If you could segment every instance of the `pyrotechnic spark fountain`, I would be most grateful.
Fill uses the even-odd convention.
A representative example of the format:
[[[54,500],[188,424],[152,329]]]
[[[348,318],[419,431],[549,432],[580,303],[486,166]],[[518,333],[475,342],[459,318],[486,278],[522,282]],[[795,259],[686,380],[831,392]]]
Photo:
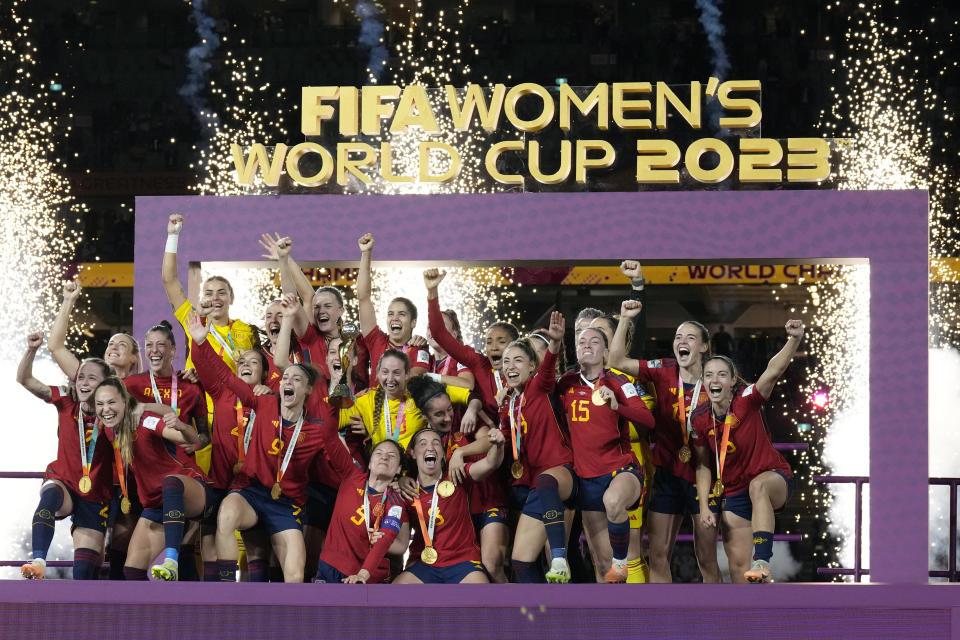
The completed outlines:
[[[957,196],[950,170],[935,162],[934,133],[923,117],[931,114],[951,123],[954,117],[930,80],[924,76],[917,50],[921,45],[932,48],[928,61],[940,66],[940,77],[953,62],[944,57],[944,49],[930,44],[931,35],[922,29],[904,29],[883,18],[879,2],[866,4],[848,18],[850,25],[845,35],[846,52],[840,64],[844,79],[842,87],[833,88],[835,107],[830,115],[824,114],[824,128],[838,138],[847,138],[842,145],[838,184],[841,189],[886,189],[929,188],[930,196],[931,255],[935,258],[957,255],[957,229],[948,223]],[[855,380],[867,357],[865,346],[856,337],[868,334],[850,330],[849,321],[867,317],[867,300],[859,299],[858,289],[866,291],[865,275],[847,274],[838,290],[820,298],[828,304],[819,306],[815,322],[836,330],[824,333],[850,336],[852,343],[829,338],[810,345],[820,365],[809,373],[812,384],[839,378],[842,388],[832,387],[834,411],[823,417],[820,427],[827,433],[824,461],[834,474],[867,475],[866,457],[850,455],[834,456],[829,452],[853,445],[863,452],[868,434],[867,387]],[[931,291],[931,346],[957,345],[960,338],[960,325],[957,321],[960,299],[954,286],[939,286]],[[834,487],[830,523],[847,532],[841,536],[838,552],[841,564],[852,566],[852,508]],[[947,435],[939,432],[941,403],[930,403],[931,427],[929,432],[931,467],[943,475],[960,476],[955,460],[944,467],[937,458],[954,452],[936,444]],[[938,262],[940,276],[955,282],[960,274],[945,261]],[[869,564],[869,533],[865,525],[863,532],[865,564]],[[931,500],[931,518],[950,506]],[[931,538],[933,549],[944,542]],[[860,309],[852,318],[850,309]]]
[[[59,215],[69,211],[81,216],[83,210],[68,197],[68,183],[61,173],[66,166],[52,157],[51,150],[70,129],[57,114],[57,104],[46,88],[50,79],[38,79],[35,68],[38,51],[30,36],[30,21],[20,15],[21,2],[13,0],[0,17],[0,182],[0,230],[6,250],[0,254],[0,295],[7,303],[0,310],[0,375],[4,379],[2,403],[8,418],[0,429],[5,442],[23,442],[23,437],[14,434],[28,424],[37,426],[28,446],[5,447],[0,455],[0,469],[37,472],[56,454],[56,412],[13,383],[14,372],[25,347],[24,337],[28,331],[48,330],[58,306],[63,264],[72,259],[80,236],[66,227]],[[0,532],[0,553],[5,557],[24,557],[23,542],[29,537],[29,516],[36,504],[38,481],[5,481],[19,486],[5,485],[4,505],[10,515]],[[39,357],[33,373],[37,378],[53,385],[65,380],[48,358]],[[57,559],[67,536],[66,527],[61,527],[50,556]],[[3,569],[0,577],[14,577],[16,570]]]

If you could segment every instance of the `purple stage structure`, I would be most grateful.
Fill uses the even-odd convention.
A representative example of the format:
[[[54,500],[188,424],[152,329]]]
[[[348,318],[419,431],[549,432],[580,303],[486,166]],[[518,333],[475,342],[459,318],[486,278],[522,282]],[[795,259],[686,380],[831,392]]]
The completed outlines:
[[[715,261],[762,263],[870,262],[870,439],[871,527],[869,571],[873,585],[608,585],[423,587],[295,585],[263,585],[7,583],[0,586],[0,619],[27,624],[27,636],[36,637],[37,613],[58,610],[53,619],[123,624],[125,634],[135,639],[165,630],[179,638],[191,635],[245,637],[421,635],[436,637],[593,637],[640,633],[678,637],[709,637],[737,628],[737,637],[949,637],[960,632],[960,589],[928,584],[927,431],[928,240],[927,195],[922,191],[739,191],[408,196],[139,197],[136,201],[136,232],[134,334],[139,337],[162,317],[174,321],[159,278],[167,215],[180,212],[186,217],[179,253],[181,279],[187,275],[189,262],[211,261],[265,266],[257,240],[261,231],[293,236],[297,261],[334,266],[358,261],[357,237],[370,230],[377,234],[376,263],[486,264],[611,263],[630,256],[646,264]],[[890,402],[888,389],[897,389],[897,402]],[[370,605],[386,608],[373,616]],[[866,455],[866,447],[849,455]]]

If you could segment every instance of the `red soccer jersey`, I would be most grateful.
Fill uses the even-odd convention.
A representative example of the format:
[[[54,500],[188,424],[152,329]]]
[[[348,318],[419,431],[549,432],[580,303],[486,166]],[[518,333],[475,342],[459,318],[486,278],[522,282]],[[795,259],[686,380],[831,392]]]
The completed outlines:
[[[534,478],[549,468],[573,463],[573,456],[549,398],[556,386],[555,370],[557,355],[548,350],[535,375],[526,383],[524,391],[519,395],[515,389],[511,393],[517,397],[514,407],[515,416],[519,411],[520,445],[520,459],[524,467],[524,476],[514,481],[515,485],[531,486]],[[512,459],[512,445],[509,395],[500,408],[500,428],[505,435],[508,451],[508,458]]]
[[[164,422],[160,416],[151,412],[144,411],[134,433],[133,450],[133,459],[130,467],[136,482],[138,496],[144,508],[160,508],[162,504],[162,479],[170,475],[185,475],[207,484],[208,479],[195,463],[193,457],[183,452],[182,448],[175,443],[163,438]],[[115,439],[113,429],[105,428],[105,432],[111,442]]]
[[[44,479],[58,479],[79,497],[96,502],[107,502],[111,500],[113,487],[113,457],[111,447],[108,440],[100,430],[98,422],[93,415],[84,415],[84,443],[89,456],[89,445],[96,430],[98,435],[92,455],[88,460],[90,466],[91,490],[86,494],[79,492],[78,481],[83,475],[82,470],[78,418],[79,404],[66,390],[59,387],[50,386],[51,398],[49,402],[58,410],[58,445],[57,458],[47,466]]]
[[[430,364],[427,371],[442,375],[456,376],[463,371],[470,371],[467,366],[455,360],[452,356],[448,355],[441,359],[437,359],[432,353],[430,359]]]
[[[315,367],[325,380],[329,382],[330,376],[326,361],[329,344],[329,340],[319,332],[312,323],[308,323],[304,335],[297,337],[298,351],[294,352],[294,345],[291,345],[291,353],[297,353],[300,362],[307,363]]]
[[[213,350],[195,349],[194,354],[194,365],[205,390],[214,400],[214,414],[211,432],[211,442],[212,448],[209,475],[214,487],[227,490],[231,485],[234,477],[234,467],[239,458],[238,435],[241,429],[245,429],[250,413],[250,407],[244,407],[234,392],[221,381],[209,357]],[[238,404],[240,413],[240,427],[238,430]],[[222,362],[221,358],[214,353],[217,360]]]
[[[256,414],[250,443],[243,466],[235,477],[231,488],[242,488],[254,482],[266,487],[272,487],[277,480],[277,474],[295,431],[295,424],[281,420],[280,398],[274,394],[255,396],[251,388],[234,374],[213,352],[208,342],[198,346],[192,342],[195,363],[199,359],[211,367],[217,378],[239,398],[244,406],[252,408]],[[299,506],[306,502],[306,487],[310,470],[321,447],[319,429],[326,416],[312,416],[305,408],[303,423],[292,455],[280,482],[281,492]]]
[[[431,544],[437,552],[438,558],[433,566],[444,567],[468,561],[481,562],[480,551],[472,521],[469,502],[470,486],[472,482],[469,477],[470,462],[467,466],[467,478],[463,484],[455,487],[453,493],[447,497],[437,495],[437,511]],[[411,523],[416,529],[410,548],[408,566],[419,561],[425,546],[425,538],[416,508],[412,502],[406,509]],[[415,500],[420,503],[424,521],[429,528],[430,512],[434,487],[418,487],[418,496]],[[440,481],[449,479],[445,473]]]
[[[654,417],[639,396],[633,384],[623,375],[605,371],[594,384],[589,384],[578,371],[571,371],[563,375],[558,383],[557,391],[567,415],[576,474],[582,478],[592,478],[608,474],[629,464],[640,466],[630,445],[629,420],[639,427],[648,428],[654,427]],[[615,394],[618,405],[617,411],[613,411],[608,404],[597,406],[592,403],[591,396],[597,384],[610,388]]]
[[[751,385],[733,398],[727,418],[731,423],[722,479],[726,496],[746,490],[751,480],[765,471],[779,471],[792,478],[791,468],[784,458],[774,447],[764,426],[760,412],[765,400],[753,385]],[[693,423],[695,431],[693,442],[699,446],[709,446],[715,453],[722,438],[724,429],[723,422],[717,418],[715,434],[712,410],[709,406],[702,411],[698,411]]]
[[[339,477],[337,499],[320,558],[325,562],[348,576],[356,574],[362,567],[370,573],[369,583],[383,582],[389,576],[389,563],[385,555],[407,517],[402,498],[393,490],[389,488],[384,492],[377,492],[368,486],[368,474],[355,464],[352,457],[339,438],[335,423],[328,423],[321,431],[325,456]],[[379,517],[372,513],[366,516],[364,506],[364,490],[372,511],[380,509],[375,505],[382,504],[383,514]],[[380,529],[384,534],[376,544],[370,545],[370,529]]]
[[[471,514],[480,514],[492,508],[504,509],[508,503],[507,486],[507,477],[505,473],[505,466],[501,464],[501,468],[490,474],[480,482],[472,481],[468,484]],[[454,451],[458,448],[466,446],[475,440],[459,431],[448,434],[443,440],[446,448],[446,458],[448,462]],[[467,457],[464,461],[468,463],[477,461],[485,457],[486,453]]]
[[[207,409],[204,397],[204,390],[198,385],[186,380],[179,372],[177,378],[178,391],[177,412],[183,422],[189,423],[191,418],[204,420],[207,416]],[[171,406],[172,377],[155,377],[157,388],[160,394],[160,399],[154,398],[149,372],[129,376],[123,380],[130,393],[141,403],[158,403]]]
[[[496,394],[503,385],[502,379],[491,367],[489,360],[486,356],[459,342],[447,329],[443,321],[438,299],[428,299],[428,324],[430,333],[434,340],[452,357],[459,363],[463,364],[474,374],[476,382],[476,389],[480,395],[484,411],[492,418],[497,415],[499,409],[496,400]]]
[[[675,360],[670,358],[659,360],[640,360],[637,381],[641,383],[650,381],[654,383],[657,399],[657,407],[655,427],[655,445],[653,449],[654,464],[666,468],[674,475],[692,483],[696,480],[692,463],[684,463],[679,460],[678,453],[683,444],[683,431],[686,427],[679,417],[679,397],[677,392],[679,376],[679,369]],[[684,387],[684,404],[686,412],[690,413],[694,386]],[[701,388],[697,405],[709,402],[705,388]]]
[[[418,367],[428,369],[430,365],[430,355],[426,346],[416,347],[409,345],[405,345],[398,347],[391,344],[387,335],[376,325],[371,332],[364,336],[364,341],[369,352],[370,372],[370,378],[371,384],[375,385],[376,372],[380,359],[385,351],[390,348],[402,351],[407,355],[411,369]]]

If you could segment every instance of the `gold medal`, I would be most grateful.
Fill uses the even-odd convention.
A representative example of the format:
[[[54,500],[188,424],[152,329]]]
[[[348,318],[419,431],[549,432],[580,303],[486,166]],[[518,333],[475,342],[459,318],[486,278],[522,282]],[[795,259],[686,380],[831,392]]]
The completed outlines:
[[[452,482],[448,480],[444,480],[437,486],[437,491],[440,496],[444,498],[450,497],[455,491],[455,486]]]
[[[375,503],[372,509],[373,516],[376,518],[382,517],[384,513],[384,507],[382,502],[378,503]]]
[[[275,482],[271,490],[271,495],[272,499],[277,500],[281,497],[281,488],[279,482]]]
[[[234,474],[238,474],[243,465],[243,463],[239,461],[234,464],[233,468],[233,472]]]
[[[240,357],[241,357],[241,353],[240,349],[234,349],[231,354],[234,361],[235,362],[239,361]]]
[[[431,546],[426,546],[421,554],[421,560],[427,564],[432,565],[436,562],[438,558],[438,554],[435,548]]]
[[[130,514],[131,505],[130,500],[126,496],[122,496],[120,503],[120,507],[123,514]]]
[[[717,479],[715,483],[714,482],[713,494],[718,498],[722,497],[725,489],[724,485],[720,479]]]
[[[691,451],[688,445],[683,445],[680,449],[678,453],[679,460],[683,463],[689,462],[691,458]]]
[[[83,475],[79,481],[78,485],[79,491],[83,494],[87,494],[91,490],[92,484],[90,477],[87,475]]]
[[[512,462],[511,469],[511,473],[514,479],[520,479],[522,476],[524,471],[523,464],[519,460]]]
[[[591,397],[592,404],[597,406],[601,406],[608,403],[608,401],[602,394],[599,387],[592,392]]]

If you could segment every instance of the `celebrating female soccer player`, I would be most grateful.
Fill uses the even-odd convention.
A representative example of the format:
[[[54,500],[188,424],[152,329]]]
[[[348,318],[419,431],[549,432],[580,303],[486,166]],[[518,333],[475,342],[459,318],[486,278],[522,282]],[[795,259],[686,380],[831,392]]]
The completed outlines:
[[[417,465],[417,496],[409,510],[411,522],[415,516],[418,524],[417,533],[410,550],[410,562],[406,570],[395,579],[394,584],[425,583],[453,584],[458,583],[489,583],[482,564],[470,513],[468,486],[456,486],[444,471],[445,449],[440,433],[428,428],[418,432],[412,440],[411,453]],[[466,477],[471,481],[480,480],[497,469],[502,462],[504,438],[498,430],[490,430],[487,436],[489,449],[485,457],[478,461],[466,464]]]
[[[564,523],[564,502],[574,496],[575,478],[572,467],[573,457],[551,404],[550,395],[556,387],[555,366],[565,328],[564,317],[558,312],[553,312],[546,332],[551,340],[545,358],[538,363],[536,353],[527,339],[511,342],[503,353],[502,372],[509,390],[500,412],[500,429],[509,434],[515,502],[523,507],[515,536],[512,557],[515,579],[519,582],[542,582],[538,561],[545,539],[549,544],[552,560],[545,579],[551,582],[567,583],[571,577],[566,558],[566,529]]]
[[[319,560],[315,582],[370,583],[383,582],[389,575],[389,564],[385,555],[399,534],[404,549],[409,538],[409,528],[402,498],[390,486],[400,473],[403,451],[394,440],[384,440],[372,450],[366,474],[357,466],[339,438],[336,423],[331,421],[321,429],[324,451],[340,478],[332,519]]]
[[[427,421],[427,426],[440,434],[443,443],[448,471],[452,482],[459,484],[466,478],[465,463],[479,460],[486,453],[489,446],[488,427],[484,425],[468,436],[457,423],[458,415],[444,385],[422,376],[409,380],[408,389],[416,404]],[[482,561],[492,581],[500,583],[507,581],[504,569],[505,556],[509,537],[507,522],[507,496],[503,479],[499,471],[469,485],[471,514],[480,542]],[[478,398],[471,398],[465,417],[475,423],[475,414],[480,411],[482,404]]]
[[[388,306],[387,315],[388,333],[384,333],[377,324],[376,313],[372,303],[371,292],[371,255],[374,244],[374,238],[372,234],[367,233],[358,240],[361,253],[361,262],[357,280],[358,314],[361,332],[370,355],[370,363],[371,371],[378,371],[381,355],[388,349],[398,350],[406,354],[410,363],[409,374],[415,376],[426,372],[430,364],[428,351],[424,346],[414,346],[408,345],[417,322],[417,309],[409,299],[401,297],[394,298]]]
[[[519,338],[519,332],[512,324],[505,322],[495,322],[487,328],[485,339],[485,355],[459,342],[446,328],[440,309],[438,297],[438,288],[446,274],[436,269],[429,269],[424,272],[424,282],[427,290],[429,329],[433,340],[458,362],[467,366],[474,375],[485,413],[490,417],[497,416],[505,388],[501,372],[501,363],[502,355],[507,345]]]
[[[599,328],[587,327],[577,335],[576,354],[581,370],[568,372],[559,381],[557,391],[566,411],[574,457],[574,468],[580,480],[579,498],[585,531],[593,556],[598,578],[603,575],[606,582],[625,582],[627,578],[627,563],[630,528],[627,512],[638,505],[643,489],[643,469],[629,447],[629,434],[626,419],[644,430],[654,427],[654,418],[627,377],[604,369],[608,352],[606,335]]]
[[[48,387],[32,376],[32,364],[43,339],[43,333],[34,333],[27,336],[27,348],[17,370],[17,381],[35,396],[56,407],[59,417],[57,459],[48,465],[32,525],[33,561],[21,568],[22,575],[30,580],[44,578],[46,557],[53,537],[56,519],[71,515],[73,523],[74,560],[73,575],[74,580],[94,579],[102,550],[112,492],[112,462],[109,443],[100,437],[100,426],[94,418],[93,391],[113,370],[100,358],[85,359],[77,369],[75,387]]]
[[[68,378],[74,379],[77,374],[80,362],[75,355],[66,348],[65,341],[69,325],[71,311],[79,298],[82,288],[77,280],[63,282],[63,302],[52,326],[48,341],[48,349],[54,359]],[[139,371],[141,366],[139,346],[133,337],[125,333],[118,333],[111,336],[104,354],[103,359],[116,373],[121,379]]]
[[[475,376],[466,365],[458,362],[443,349],[433,338],[428,328],[426,339],[433,352],[431,356],[431,362],[427,376],[436,381],[454,386],[461,386],[471,389],[475,387]],[[458,342],[462,342],[462,334],[457,313],[449,309],[442,312],[442,319],[447,330]]]
[[[656,465],[654,496],[649,507],[650,576],[652,582],[671,582],[670,565],[673,547],[683,516],[688,513],[693,519],[695,552],[704,582],[719,582],[720,578],[716,557],[716,529],[705,525],[706,521],[695,517],[699,510],[689,443],[690,415],[695,406],[706,401],[706,394],[702,387],[702,364],[709,348],[709,336],[705,326],[689,320],[678,327],[673,343],[674,359],[654,360],[637,360],[626,357],[626,337],[634,317],[641,312],[642,306],[637,300],[627,300],[622,303],[620,320],[610,350],[610,366],[635,376],[639,383],[654,382],[658,405],[655,430],[657,442],[653,457]]]
[[[198,370],[206,369],[204,376],[216,376],[254,413],[250,444],[242,467],[235,477],[232,489],[221,503],[216,538],[220,580],[234,581],[238,552],[235,530],[245,531],[262,522],[269,534],[286,582],[302,582],[305,551],[299,516],[306,498],[305,489],[310,469],[321,446],[319,432],[321,419],[336,420],[331,416],[322,418],[308,415],[304,406],[307,396],[312,393],[317,377],[316,370],[301,364],[289,366],[284,372],[280,387],[280,396],[269,394],[256,396],[248,384],[233,374],[205,341],[208,329],[195,317],[188,323]]]
[[[114,443],[117,470],[124,493],[123,507],[129,508],[125,477],[128,467],[133,473],[143,510],[132,536],[124,568],[125,580],[145,580],[147,565],[165,547],[165,560],[151,569],[153,576],[165,580],[177,580],[179,573],[179,550],[183,535],[185,520],[199,517],[212,497],[206,478],[189,455],[180,447],[167,447],[167,441],[180,445],[195,444],[199,441],[194,428],[180,421],[174,411],[158,404],[145,405],[139,403],[119,378],[109,377],[96,388],[95,401],[97,415],[107,435]]]
[[[804,329],[801,320],[789,320],[785,326],[788,342],[770,361],[766,369],[754,385],[741,385],[734,363],[727,357],[715,356],[704,364],[704,383],[710,398],[710,406],[699,411],[694,421],[694,441],[700,462],[697,472],[697,482],[701,505],[700,518],[708,525],[715,525],[715,514],[703,508],[711,476],[706,461],[710,457],[708,445],[713,451],[718,477],[714,495],[724,495],[722,513],[724,546],[733,582],[769,583],[775,518],[774,512],[784,506],[792,490],[792,471],[782,455],[774,449],[761,417],[761,407],[770,396],[778,379],[787,369],[802,340]],[[754,560],[750,563],[751,546]]]
[[[628,512],[630,531],[630,540],[627,557],[627,583],[649,583],[649,567],[646,563],[643,538],[646,531],[645,515],[647,510],[647,498],[653,486],[655,470],[650,447],[648,430],[628,421],[630,448],[636,457],[642,470],[642,491],[639,505]],[[606,315],[593,319],[588,326],[601,330],[608,340],[608,344],[612,342],[618,323],[614,316]],[[653,411],[656,406],[656,401],[643,384],[636,387],[639,396],[649,410]],[[628,352],[637,334],[629,330],[626,340]],[[635,383],[633,377],[615,369],[609,369],[613,373],[627,377],[631,383]],[[632,327],[637,328],[637,319]]]

